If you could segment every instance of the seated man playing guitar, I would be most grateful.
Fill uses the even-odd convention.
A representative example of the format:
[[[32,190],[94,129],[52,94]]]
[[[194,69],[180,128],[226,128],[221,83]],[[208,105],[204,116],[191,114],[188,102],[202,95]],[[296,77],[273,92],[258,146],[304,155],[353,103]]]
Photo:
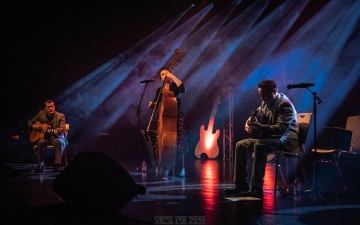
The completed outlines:
[[[28,127],[33,131],[30,135],[30,140],[37,143],[37,156],[38,162],[37,172],[42,172],[45,170],[44,157],[44,149],[49,145],[55,145],[55,160],[53,170],[55,172],[59,172],[62,170],[60,166],[62,159],[62,154],[64,149],[68,143],[64,133],[66,129],[65,124],[65,115],[56,111],[55,110],[55,103],[51,100],[45,100],[45,110],[41,110],[38,114],[27,122]]]
[[[296,111],[290,100],[283,93],[278,93],[276,83],[272,80],[263,80],[258,86],[258,92],[262,101],[260,106],[245,123],[245,131],[251,134],[251,138],[242,140],[236,143],[235,150],[234,178],[235,186],[230,189],[225,189],[225,193],[232,193],[243,192],[241,196],[248,197],[262,197],[263,193],[263,179],[265,175],[265,171],[267,159],[267,154],[276,150],[280,150],[295,153],[303,153],[304,149],[298,143],[298,137],[299,129],[296,115]],[[253,168],[250,180],[250,189],[246,179],[248,175],[247,168],[247,152],[253,153],[254,159],[253,164]]]

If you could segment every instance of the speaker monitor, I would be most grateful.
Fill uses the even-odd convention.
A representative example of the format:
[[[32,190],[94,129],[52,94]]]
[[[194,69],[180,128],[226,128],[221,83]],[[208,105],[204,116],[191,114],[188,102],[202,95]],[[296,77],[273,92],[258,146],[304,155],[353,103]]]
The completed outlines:
[[[98,152],[81,152],[73,160],[58,176],[53,182],[53,189],[69,206],[74,207],[78,210],[89,212],[95,212],[101,214],[115,214],[119,211],[137,195],[138,191],[138,187],[132,178],[124,168],[116,161],[108,155]]]

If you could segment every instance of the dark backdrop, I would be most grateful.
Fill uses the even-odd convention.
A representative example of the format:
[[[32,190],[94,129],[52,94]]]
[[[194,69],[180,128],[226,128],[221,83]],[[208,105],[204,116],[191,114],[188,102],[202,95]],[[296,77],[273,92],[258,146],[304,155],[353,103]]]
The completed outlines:
[[[44,100],[57,98],[60,93],[104,64],[140,41],[194,4],[194,6],[172,29],[173,31],[211,3],[215,4],[192,32],[193,34],[232,2],[221,0],[197,0],[193,1],[183,0],[126,0],[122,1],[81,2],[73,1],[68,3],[56,2],[36,2],[6,1],[1,3],[1,28],[2,32],[1,53],[1,101],[2,105],[0,120],[2,151],[7,163],[31,163],[31,144],[27,139],[26,121],[42,109]],[[142,89],[138,81],[149,77],[133,76],[138,87],[134,88],[135,82],[123,83],[117,92],[129,92],[128,97],[118,101],[133,101],[127,116],[120,117],[105,131],[96,129],[94,121],[91,116],[85,121],[76,113],[67,113],[67,121],[75,126],[74,132],[69,137],[69,151],[74,157],[79,151],[89,150],[105,152],[121,162],[135,162],[147,158],[147,151],[142,140],[140,153],[138,150],[138,140],[136,111]],[[196,101],[197,107],[189,107],[185,113],[188,125],[189,157],[194,157],[192,153],[199,138],[199,128],[201,124],[207,124],[213,100],[223,87],[234,86],[234,102],[243,102],[234,106],[234,141],[247,137],[243,129],[243,124],[253,108],[257,107],[259,98],[256,94],[256,80],[250,88],[249,95],[245,95],[235,84],[224,78],[229,75],[224,72],[233,69],[228,68],[207,88],[203,90],[201,98],[192,99],[192,91],[196,90],[197,84],[187,85],[188,89],[184,97],[184,102]],[[347,116],[360,114],[360,108],[358,102],[360,80],[358,72],[352,74],[358,78],[349,83],[346,98],[339,100],[336,108],[328,107],[327,111],[319,109],[318,117],[326,119],[318,126],[345,126]],[[277,50],[322,9],[327,5],[329,1],[309,1],[279,43]],[[277,0],[270,2],[254,24],[259,24],[286,2]],[[142,107],[141,126],[144,128],[150,115],[146,107],[147,101],[152,100],[154,86],[147,92]],[[229,21],[245,11],[255,1],[242,1],[226,20]],[[329,87],[324,85],[319,93],[324,103],[333,104],[326,101],[331,91],[336,89],[336,83]],[[287,79],[281,81],[282,89],[295,100],[298,92],[292,93],[285,89],[285,84],[295,81],[289,73]],[[301,111],[312,111],[312,96],[306,94],[307,102],[297,108]],[[348,39],[349,43],[359,36],[359,21]],[[73,108],[73,110],[85,110],[93,103],[90,102]],[[111,116],[111,111],[100,105],[103,117]],[[65,104],[57,104],[57,111],[67,112]],[[221,118],[218,114],[215,129],[221,129]],[[315,82],[317,77],[308,77],[300,82]],[[183,80],[190,81],[192,71],[182,77]],[[339,74],[335,73],[326,79],[338,79]],[[96,139],[88,130],[96,130]],[[201,61],[207,55],[201,55],[197,60]],[[218,112],[227,107],[221,104]],[[19,139],[13,139],[13,135],[20,135]],[[311,138],[307,145],[312,146]],[[353,52],[359,50],[358,44]],[[220,137],[218,146],[222,146]],[[208,79],[205,73],[203,80]],[[355,60],[359,61],[357,53]],[[107,132],[111,135],[101,135]],[[151,76],[156,77],[152,71]],[[239,77],[236,81],[243,79]],[[302,102],[298,99],[296,103]]]

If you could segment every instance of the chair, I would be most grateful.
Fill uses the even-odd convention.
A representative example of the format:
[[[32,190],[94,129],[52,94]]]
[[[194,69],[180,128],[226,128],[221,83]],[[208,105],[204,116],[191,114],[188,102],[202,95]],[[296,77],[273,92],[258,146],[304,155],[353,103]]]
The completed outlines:
[[[34,163],[35,165],[35,157],[37,153],[37,145],[36,143],[33,147],[33,159],[32,168],[32,172],[35,172]],[[66,148],[65,148],[62,155],[65,159],[65,165],[67,168],[68,164],[67,155]],[[65,124],[66,131],[64,133],[65,137],[67,137],[69,131],[70,126],[69,124]],[[55,146],[53,145],[49,145],[45,148],[48,149],[55,149]]]
[[[347,118],[346,129],[352,131],[352,143],[350,147],[350,152],[359,153],[360,153],[360,115],[356,115],[358,116],[350,116]]]
[[[275,181],[274,184],[274,196],[276,196],[277,184],[277,179],[278,169],[280,169],[280,173],[285,187],[288,191],[288,188],[280,165],[279,164],[279,158],[281,157],[286,158],[286,164],[288,159],[289,158],[298,159],[302,172],[304,178],[306,182],[308,188],[309,188],[309,184],[307,178],[300,156],[302,154],[298,154],[286,152],[279,150],[281,151],[275,151],[276,163]],[[301,145],[304,145],[305,143],[309,128],[312,115],[312,113],[297,113],[297,118],[299,126],[299,141]]]
[[[337,127],[327,127],[323,128],[322,133],[317,150],[317,154],[321,155],[321,159],[316,162],[332,164],[336,166],[337,173],[336,176],[336,189],[338,185],[339,176],[343,186],[343,189],[347,189],[343,175],[341,171],[339,162],[341,154],[349,151],[354,152],[356,144],[354,141],[355,146],[351,145],[351,140],[356,140],[356,133],[359,129],[360,123],[360,116],[352,116],[347,118],[346,129],[344,129]],[[330,160],[324,160],[324,156],[331,155],[334,161]],[[316,150],[312,149],[312,153]]]

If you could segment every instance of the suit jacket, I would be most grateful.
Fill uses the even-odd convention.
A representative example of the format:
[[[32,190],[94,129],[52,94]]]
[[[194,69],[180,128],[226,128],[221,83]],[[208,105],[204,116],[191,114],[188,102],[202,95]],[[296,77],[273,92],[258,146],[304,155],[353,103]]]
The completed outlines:
[[[279,138],[282,144],[282,150],[284,151],[296,153],[304,153],[304,148],[303,144],[300,144],[298,136],[299,132],[299,128],[296,115],[296,111],[293,105],[289,99],[283,93],[278,93],[273,103],[270,105],[265,104],[265,102],[262,102],[260,108],[259,106],[260,111],[263,115],[259,129],[262,134],[262,138]]]
[[[66,129],[65,122],[65,115],[56,111],[55,111],[53,119],[50,122],[46,114],[45,110],[40,110],[40,112],[34,117],[27,122],[29,128],[30,130],[32,126],[35,122],[39,121],[42,124],[48,124],[52,126],[52,130],[53,129],[59,128]],[[57,137],[63,140],[65,144],[65,147],[68,143],[67,140],[64,134],[62,133]]]

